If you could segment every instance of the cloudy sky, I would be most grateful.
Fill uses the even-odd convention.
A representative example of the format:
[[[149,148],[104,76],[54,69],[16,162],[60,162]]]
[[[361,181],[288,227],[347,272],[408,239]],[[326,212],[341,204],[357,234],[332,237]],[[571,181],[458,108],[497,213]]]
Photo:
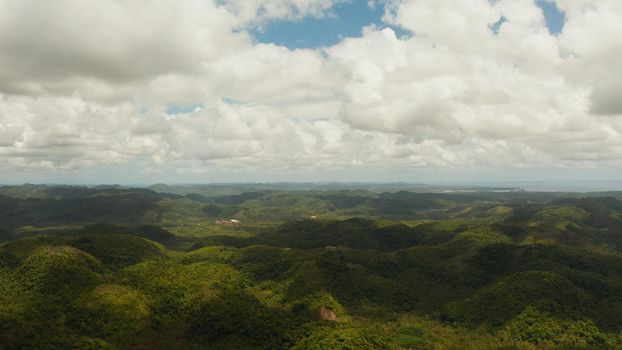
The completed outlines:
[[[217,182],[228,181],[393,181],[618,180],[622,165],[622,0],[105,0],[0,0],[0,183],[44,182],[87,183]]]

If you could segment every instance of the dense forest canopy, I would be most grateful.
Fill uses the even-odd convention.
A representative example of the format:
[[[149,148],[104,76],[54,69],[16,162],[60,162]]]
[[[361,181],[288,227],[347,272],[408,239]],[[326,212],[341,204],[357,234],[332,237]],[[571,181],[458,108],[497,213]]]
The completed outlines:
[[[468,189],[363,187],[353,188],[293,188],[249,186],[154,186],[150,188],[50,186],[0,186],[0,349],[180,349],[613,349],[622,348],[622,193],[563,193],[519,191],[515,189]]]

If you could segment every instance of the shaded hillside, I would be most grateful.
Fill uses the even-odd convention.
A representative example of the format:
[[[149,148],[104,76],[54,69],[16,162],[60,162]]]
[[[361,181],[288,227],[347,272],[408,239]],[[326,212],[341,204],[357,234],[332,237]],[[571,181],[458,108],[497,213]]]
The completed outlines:
[[[78,187],[39,187],[36,195],[16,196],[17,197],[0,196],[0,226],[6,229],[13,229],[24,225],[39,226],[80,223],[103,222],[117,223],[156,221],[160,211],[158,202],[167,197],[148,190],[136,189],[106,189],[102,190]]]

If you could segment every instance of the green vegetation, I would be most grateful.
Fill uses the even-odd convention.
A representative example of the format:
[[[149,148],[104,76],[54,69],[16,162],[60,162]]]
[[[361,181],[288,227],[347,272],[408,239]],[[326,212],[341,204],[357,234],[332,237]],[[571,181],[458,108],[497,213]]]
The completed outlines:
[[[178,193],[160,193],[145,189],[26,186],[0,187],[0,255],[0,349],[523,349],[621,349],[622,345],[622,198],[619,193],[587,194],[508,192],[435,193],[324,190],[282,191],[272,188],[214,188],[206,187],[194,194],[185,187],[168,188],[162,185],[156,188],[174,190]]]

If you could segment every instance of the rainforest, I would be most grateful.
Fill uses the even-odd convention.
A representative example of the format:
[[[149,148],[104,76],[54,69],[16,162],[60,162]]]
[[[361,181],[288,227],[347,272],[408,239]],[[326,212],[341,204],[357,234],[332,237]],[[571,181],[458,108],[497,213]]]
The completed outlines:
[[[230,185],[170,186],[159,184],[147,188],[25,185],[0,187],[0,349],[617,349],[622,348],[622,192],[531,192],[518,189],[479,188],[469,189],[390,185]]]

